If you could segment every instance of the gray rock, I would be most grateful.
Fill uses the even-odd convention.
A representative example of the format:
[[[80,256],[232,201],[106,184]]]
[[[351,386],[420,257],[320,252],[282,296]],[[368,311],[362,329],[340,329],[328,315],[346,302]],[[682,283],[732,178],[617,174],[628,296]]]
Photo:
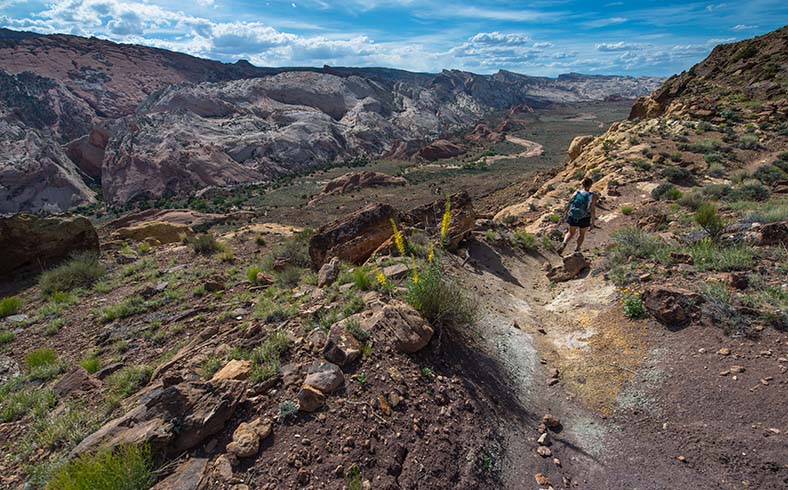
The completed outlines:
[[[339,276],[340,272],[340,262],[337,257],[333,257],[330,261],[322,265],[318,273],[317,288],[323,288],[329,286],[335,282]]]
[[[336,365],[329,362],[315,361],[311,366],[303,384],[319,389],[323,394],[328,394],[336,390],[344,384],[344,376],[342,370]]]

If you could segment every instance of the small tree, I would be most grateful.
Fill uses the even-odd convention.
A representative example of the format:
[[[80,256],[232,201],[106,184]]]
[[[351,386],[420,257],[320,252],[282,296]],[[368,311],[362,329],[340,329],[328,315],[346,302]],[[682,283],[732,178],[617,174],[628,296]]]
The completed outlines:
[[[705,203],[699,206],[695,214],[695,221],[711,238],[716,240],[725,228],[725,224],[719,215],[715,206],[709,203]]]

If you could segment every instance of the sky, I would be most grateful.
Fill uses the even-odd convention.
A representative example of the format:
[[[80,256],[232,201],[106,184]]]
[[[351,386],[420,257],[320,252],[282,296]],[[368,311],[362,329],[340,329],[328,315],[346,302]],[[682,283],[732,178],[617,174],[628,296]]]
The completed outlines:
[[[687,1],[544,1],[522,2],[502,0],[459,1],[455,0],[291,0],[0,0],[0,27],[44,33],[64,33],[165,48],[194,55],[229,62],[245,59],[259,66],[382,66],[434,73],[443,69],[459,69],[488,74],[503,69],[531,75],[553,76],[563,73],[642,75],[668,76],[686,69],[704,58],[715,45],[753,37],[788,24],[788,0],[745,0],[710,3]]]

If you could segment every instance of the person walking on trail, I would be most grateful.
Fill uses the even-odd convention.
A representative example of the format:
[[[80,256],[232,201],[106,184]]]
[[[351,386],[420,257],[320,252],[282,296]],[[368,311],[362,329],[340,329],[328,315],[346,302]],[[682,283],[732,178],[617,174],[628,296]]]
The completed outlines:
[[[567,206],[566,217],[569,228],[565,235],[562,243],[558,250],[559,256],[563,252],[571,239],[579,232],[575,252],[579,252],[585,238],[586,233],[589,228],[594,226],[595,216],[595,208],[594,195],[589,191],[594,181],[589,178],[585,178],[582,182],[582,189],[577,190],[571,198]]]

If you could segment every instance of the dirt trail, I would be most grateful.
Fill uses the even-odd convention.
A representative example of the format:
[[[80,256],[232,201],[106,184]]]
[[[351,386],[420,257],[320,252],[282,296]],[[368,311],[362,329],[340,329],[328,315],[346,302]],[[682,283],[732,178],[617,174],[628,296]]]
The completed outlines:
[[[523,147],[523,151],[516,154],[498,155],[483,157],[483,160],[488,164],[494,163],[498,161],[519,158],[528,158],[542,155],[544,151],[543,145],[535,142],[511,135],[506,135],[506,141],[519,145]]]
[[[548,282],[543,271],[544,262],[559,263],[557,254],[527,255],[472,239],[468,249],[470,259],[464,263],[456,262],[451,272],[464,287],[475,294],[481,310],[475,347],[491,359],[500,372],[487,373],[487,380],[501,395],[498,406],[504,438],[505,458],[501,463],[502,487],[508,489],[534,488],[536,472],[547,475],[555,488],[569,488],[562,479],[569,478],[575,487],[593,489],[624,488],[667,488],[692,481],[693,488],[704,488],[686,467],[676,467],[669,458],[653,462],[643,478],[622,455],[639,448],[638,441],[622,441],[621,428],[607,417],[630,396],[637,397],[636,388],[629,387],[649,376],[651,360],[656,354],[644,339],[644,327],[624,318],[617,304],[615,289],[599,275],[592,274],[582,279],[556,285]],[[539,422],[546,412],[561,418],[563,430],[552,435],[551,457],[543,458],[536,454]],[[588,239],[587,246],[593,248],[603,244],[608,238],[617,216],[607,217]],[[551,386],[547,383],[553,369],[560,370],[560,383]],[[659,474],[671,474],[661,483],[641,484]],[[628,487],[619,486],[622,481],[637,482]],[[491,371],[490,367],[483,365],[476,370]],[[552,460],[560,458],[560,467]]]

